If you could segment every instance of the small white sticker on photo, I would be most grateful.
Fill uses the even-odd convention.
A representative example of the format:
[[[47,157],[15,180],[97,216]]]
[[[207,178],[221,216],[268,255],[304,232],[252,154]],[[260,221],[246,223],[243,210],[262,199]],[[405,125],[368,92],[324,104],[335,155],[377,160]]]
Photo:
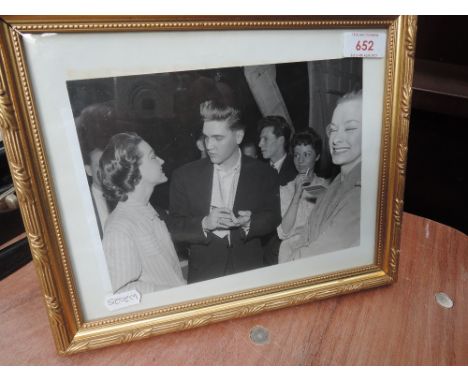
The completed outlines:
[[[358,32],[346,32],[344,34],[343,57],[351,57],[374,58],[380,58],[385,56],[386,42],[386,33]]]
[[[122,309],[126,307],[134,305],[139,304],[141,300],[141,296],[139,292],[135,290],[124,292],[108,296],[105,299],[105,304],[107,308],[111,311]]]

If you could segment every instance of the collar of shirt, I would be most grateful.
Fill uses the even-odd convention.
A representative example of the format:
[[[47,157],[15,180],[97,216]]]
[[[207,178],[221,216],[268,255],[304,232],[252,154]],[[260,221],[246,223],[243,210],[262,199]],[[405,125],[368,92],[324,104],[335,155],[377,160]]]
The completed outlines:
[[[214,169],[219,173],[224,176],[227,175],[237,172],[240,170],[242,154],[240,149],[238,149],[238,151],[239,155],[238,160],[235,165],[231,168],[227,170],[225,170],[218,164],[214,164]]]
[[[283,163],[285,161],[287,154],[283,154],[285,155],[277,161],[273,163],[274,162],[270,161],[270,165],[275,168],[275,170],[279,173]]]
[[[214,170],[212,190],[211,206],[226,207],[232,209],[236,193],[238,180],[240,175],[241,161],[242,156],[239,149],[239,158],[236,164],[231,168],[227,170],[223,170],[219,165],[214,165]]]
[[[240,174],[241,162],[241,153],[239,149],[239,158],[236,164],[231,168],[227,170],[223,170],[219,165],[214,165],[214,169],[211,200],[211,206],[222,207],[228,208],[232,210],[237,189],[238,182]],[[214,230],[213,234],[221,238],[228,237],[229,241],[229,230]]]

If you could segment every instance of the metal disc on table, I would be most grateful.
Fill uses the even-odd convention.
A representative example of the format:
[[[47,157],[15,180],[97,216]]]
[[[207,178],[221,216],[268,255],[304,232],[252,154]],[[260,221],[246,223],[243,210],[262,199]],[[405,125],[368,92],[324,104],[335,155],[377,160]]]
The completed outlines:
[[[447,294],[443,292],[440,292],[435,294],[435,298],[438,304],[443,307],[449,309],[450,309],[454,306],[453,301]]]
[[[254,343],[259,344],[267,344],[269,341],[269,333],[267,329],[261,326],[256,326],[251,329],[250,334],[250,338]]]

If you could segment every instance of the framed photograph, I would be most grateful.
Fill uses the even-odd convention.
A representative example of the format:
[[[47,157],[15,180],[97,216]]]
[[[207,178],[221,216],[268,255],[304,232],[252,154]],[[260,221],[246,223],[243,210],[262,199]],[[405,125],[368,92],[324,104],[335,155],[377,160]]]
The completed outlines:
[[[263,16],[149,17],[122,16],[30,17],[9,16],[1,19],[0,126],[33,258],[42,288],[58,353],[69,354],[190,328],[393,283],[397,277],[416,24],[413,16],[347,17],[267,17]]]

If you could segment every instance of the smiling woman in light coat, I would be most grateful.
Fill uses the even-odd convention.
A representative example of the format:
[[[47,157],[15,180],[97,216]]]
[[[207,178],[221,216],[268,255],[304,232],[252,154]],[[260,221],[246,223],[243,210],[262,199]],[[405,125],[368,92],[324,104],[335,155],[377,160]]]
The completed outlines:
[[[361,175],[361,148],[362,126],[362,91],[348,93],[340,98],[334,111],[331,123],[327,128],[327,134],[329,138],[329,147],[333,163],[340,166],[340,172],[332,182],[325,193],[319,199],[300,235],[301,239],[296,243],[291,256],[292,260],[344,249],[359,245],[360,241]]]

